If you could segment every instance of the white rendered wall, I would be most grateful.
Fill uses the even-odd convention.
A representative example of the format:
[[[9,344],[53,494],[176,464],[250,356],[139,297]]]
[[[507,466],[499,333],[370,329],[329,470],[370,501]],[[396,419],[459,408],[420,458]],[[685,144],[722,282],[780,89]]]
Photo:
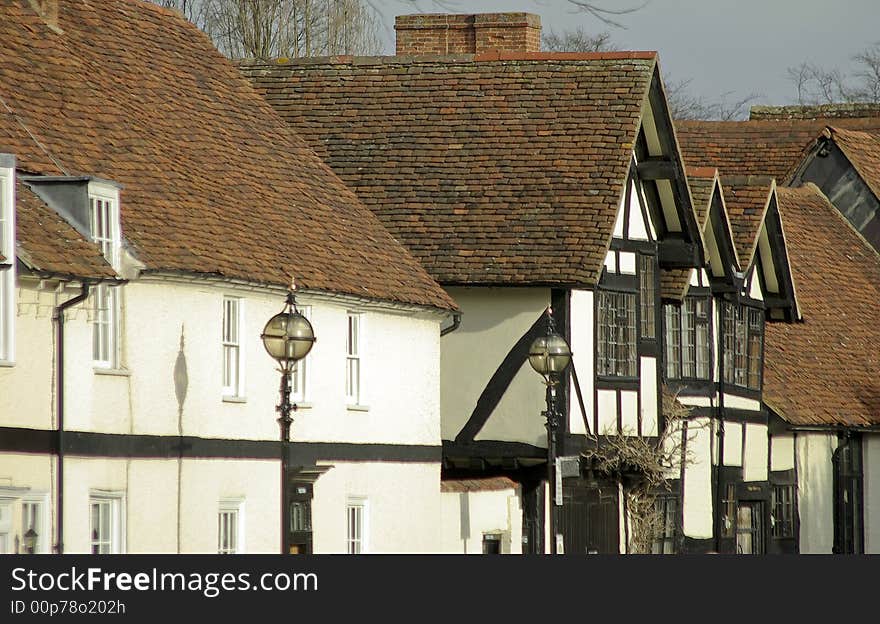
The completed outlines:
[[[798,503],[800,523],[800,552],[806,554],[831,554],[833,546],[833,488],[832,455],[837,445],[836,434],[798,432],[796,443],[798,479]]]
[[[766,481],[768,477],[768,430],[766,425],[762,424],[746,423],[744,429],[743,474],[743,481]]]
[[[78,304],[67,313],[65,327],[65,429],[120,434],[185,435],[212,438],[278,440],[276,404],[280,377],[259,339],[265,321],[282,309],[284,294],[206,283],[165,282],[153,279],[132,282],[122,288],[123,334],[120,372],[95,371],[91,359],[91,304]],[[311,317],[318,339],[308,364],[307,406],[295,413],[292,440],[440,446],[439,381],[440,313],[391,308],[303,293],[298,303],[311,307]],[[184,459],[181,472],[181,522],[178,528],[178,460],[142,460],[67,457],[65,461],[65,552],[88,552],[88,492],[98,489],[125,493],[126,552],[177,552],[179,531],[182,552],[216,552],[217,512],[220,499],[244,500],[246,552],[276,552],[279,547],[279,462],[223,459]],[[315,524],[315,542],[336,553],[344,543],[344,494],[335,492],[331,482],[346,471],[375,476],[359,486],[359,494],[377,502],[376,546],[380,551],[424,552],[439,548],[439,462],[426,464],[356,464],[357,468],[334,468],[315,485],[315,514],[332,517],[326,510],[335,505],[343,510],[329,525]],[[0,368],[0,426],[45,429],[55,428],[53,307],[79,293],[76,287],[59,294],[25,279],[22,283],[15,326],[18,348],[16,366]],[[242,399],[236,402],[223,401],[221,327],[223,294],[242,298],[244,325],[241,331],[245,385]],[[0,484],[47,494],[47,513],[54,514],[54,457],[0,454]],[[349,310],[362,312],[362,409],[347,410],[344,391],[346,315]],[[183,333],[188,385],[181,415],[178,411],[173,375]],[[13,510],[20,517],[20,502]]]
[[[586,414],[581,410],[574,387],[573,376],[569,388],[570,404],[570,432],[574,434],[587,434],[584,417],[592,430],[594,409],[593,393],[594,385],[594,348],[593,344],[594,326],[594,295],[593,291],[572,290],[570,303],[571,315],[571,340],[572,360],[577,371]]]
[[[10,553],[14,549],[17,538],[20,545],[24,531],[22,527],[22,502],[27,499],[50,500],[54,489],[55,462],[53,457],[43,455],[27,454],[0,453],[0,501],[8,506],[11,516],[11,523],[8,527],[8,548]],[[44,501],[42,531],[38,527],[39,539],[39,552],[52,553],[56,541],[52,532],[53,521],[51,507]]]
[[[442,439],[454,439],[471,415],[479,397],[510,350],[544,312],[550,303],[550,290],[545,288],[450,288],[449,292],[459,305],[463,313],[461,327],[442,338],[441,377]],[[515,441],[546,447],[546,433],[540,413],[546,408],[543,380],[524,362],[491,416],[475,439]]]
[[[709,418],[693,418],[688,423],[686,446],[686,458],[684,475],[683,514],[683,531],[686,536],[699,539],[705,539],[713,537],[712,504],[712,461],[711,457],[712,431]]]
[[[351,499],[365,502],[365,531],[366,541],[364,553],[435,553],[440,550],[441,522],[440,463],[333,462],[333,467],[318,479],[314,488],[313,516],[314,536],[314,553],[347,553],[346,536],[346,505]]]
[[[182,415],[182,434],[213,438],[277,439],[276,406],[279,380],[274,361],[265,353],[259,337],[266,320],[282,309],[283,296],[215,286],[143,281],[122,287],[123,327],[121,374],[106,374],[91,365],[91,307],[82,303],[69,310],[65,327],[65,425],[68,430],[177,436],[179,416],[173,374],[183,334],[188,384]],[[346,312],[358,308],[303,295],[299,303],[312,306],[311,317],[318,339],[309,360],[308,390],[310,406],[296,413],[292,440],[439,445],[439,317],[421,317],[394,312],[363,310],[362,381],[366,410],[347,410],[344,388]],[[20,351],[16,366],[0,368],[0,426],[54,428],[54,335],[51,317],[53,306],[79,292],[72,289],[56,300],[55,294],[28,286],[22,289],[16,326],[17,341],[30,347]],[[244,316],[242,341],[245,393],[241,402],[223,401],[222,384],[221,305],[224,294],[241,297]]]
[[[464,492],[444,492],[441,496],[441,552],[452,554],[480,554],[482,550],[483,534],[502,534],[501,554],[522,554],[522,512],[518,487],[504,490]]]
[[[771,448],[770,453],[771,471],[782,471],[794,469],[795,465],[795,448],[793,435],[774,435],[770,437]]]

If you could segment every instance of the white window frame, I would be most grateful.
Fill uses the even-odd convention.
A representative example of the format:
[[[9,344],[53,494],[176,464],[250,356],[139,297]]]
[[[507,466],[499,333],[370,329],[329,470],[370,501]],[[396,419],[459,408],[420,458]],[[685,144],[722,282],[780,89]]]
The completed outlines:
[[[124,554],[125,550],[125,497],[122,492],[90,492],[88,503],[88,535],[90,547],[89,551],[93,552],[95,546],[108,543],[109,552],[99,554]],[[110,527],[108,536],[99,535],[96,541],[94,537],[93,516],[93,505],[99,505],[110,514]]]
[[[311,353],[304,358],[296,363],[294,370],[291,377],[291,400],[296,403],[301,407],[307,405],[310,397],[309,378],[308,372],[311,365]],[[299,310],[305,318],[311,321],[311,306],[300,306]]]
[[[24,535],[28,530],[26,506],[34,506],[36,509],[36,525],[33,529],[38,533],[37,541],[34,552],[36,554],[45,554],[49,553],[49,545],[51,541],[48,513],[48,494],[29,494],[22,497],[21,504],[22,526],[21,524],[22,552],[24,552],[23,539],[24,541]]]
[[[93,190],[90,187],[89,198],[89,213],[91,237],[101,250],[104,257],[113,268],[118,271],[120,262],[120,233],[118,192],[114,192],[109,189],[97,188]]]
[[[243,341],[244,331],[244,299],[233,296],[224,296],[222,302],[221,334],[222,354],[221,366],[222,370],[222,394],[224,398],[244,399],[245,384],[244,347]],[[229,314],[234,309],[236,318],[230,323]],[[231,372],[234,368],[234,379],[231,379]]]
[[[114,369],[119,367],[120,354],[121,320],[120,293],[119,288],[105,284],[99,284],[93,291],[92,353],[93,365],[100,369]],[[120,267],[120,256],[121,240],[119,213],[119,195],[117,189],[101,184],[89,184],[89,218],[91,238],[99,247],[108,263],[118,272]],[[101,304],[106,301],[106,307]]]
[[[364,406],[364,369],[363,364],[364,342],[364,313],[348,310],[346,325],[346,340],[345,393],[347,406]]]
[[[119,367],[119,346],[120,326],[119,321],[120,315],[119,288],[108,284],[99,284],[93,289],[92,350],[93,367],[105,369],[113,369]],[[106,302],[106,307],[102,306],[102,302]]]
[[[369,507],[367,499],[363,497],[349,497],[346,504],[346,550],[347,554],[365,554],[369,552]]]
[[[236,499],[222,499],[219,503],[217,516],[218,520],[217,525],[218,529],[217,536],[217,550],[218,554],[242,554],[246,552],[245,547],[245,507],[243,499],[238,498]],[[234,519],[234,525],[233,535],[234,543],[230,544],[228,539],[224,547],[223,524],[224,516],[228,516]]]
[[[14,185],[15,175],[14,168],[2,167],[0,171],[0,255],[6,259],[2,262],[11,265],[7,268],[0,269],[0,364],[9,365],[13,364],[15,357],[14,335],[16,283],[15,222],[15,200]]]

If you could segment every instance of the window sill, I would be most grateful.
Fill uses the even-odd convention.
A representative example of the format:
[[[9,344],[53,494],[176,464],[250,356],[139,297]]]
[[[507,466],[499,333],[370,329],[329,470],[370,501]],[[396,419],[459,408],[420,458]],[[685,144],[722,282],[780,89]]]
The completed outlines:
[[[227,403],[242,404],[247,403],[247,398],[242,396],[222,396],[222,402]]]
[[[98,375],[117,376],[121,376],[128,377],[132,374],[128,369],[112,368],[108,368],[94,367],[94,373]]]
[[[296,410],[301,410],[306,409],[304,410],[312,409],[314,405],[310,402],[298,402],[294,401],[293,404],[296,408]]]
[[[347,410],[349,411],[366,412],[370,410],[369,406],[356,404],[351,404],[346,406]]]

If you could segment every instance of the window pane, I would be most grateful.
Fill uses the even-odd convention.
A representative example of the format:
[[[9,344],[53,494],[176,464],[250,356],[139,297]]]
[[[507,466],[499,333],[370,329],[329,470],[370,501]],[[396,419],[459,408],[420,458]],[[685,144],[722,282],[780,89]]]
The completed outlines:
[[[640,293],[641,318],[640,331],[642,337],[655,338],[655,305],[656,295],[655,282],[654,259],[652,256],[639,255]]]
[[[763,314],[758,310],[749,310],[748,366],[748,387],[754,389],[760,389],[760,380],[762,363],[761,354],[762,350],[763,328]]]
[[[707,301],[702,299],[695,299],[695,315],[696,331],[695,335],[696,351],[696,377],[702,379],[709,379],[711,375],[711,347],[709,331],[709,305]]]
[[[629,293],[618,293],[599,291],[597,299],[598,324],[597,357],[599,374],[607,375],[635,377],[637,360],[636,311],[636,295]]]
[[[666,349],[667,377],[671,379],[676,379],[681,377],[681,309],[677,306],[668,304],[664,306],[665,314],[666,336]]]
[[[696,355],[696,303],[694,299],[687,299],[685,303],[683,322],[682,374],[683,377],[692,378],[696,376],[696,367],[695,363]]]

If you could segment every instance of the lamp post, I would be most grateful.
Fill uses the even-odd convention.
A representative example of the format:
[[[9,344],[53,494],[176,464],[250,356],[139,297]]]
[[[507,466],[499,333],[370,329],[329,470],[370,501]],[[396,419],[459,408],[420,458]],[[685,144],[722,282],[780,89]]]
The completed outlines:
[[[298,309],[296,305],[295,294],[296,287],[293,281],[288,292],[284,309],[268,321],[261,336],[265,349],[279,364],[282,375],[280,388],[281,400],[276,410],[281,414],[277,421],[280,425],[281,457],[281,544],[282,554],[290,554],[289,533],[289,493],[288,489],[289,461],[288,444],[290,440],[290,430],[293,420],[290,413],[296,411],[296,405],[290,403],[291,383],[291,375],[297,363],[309,353],[315,341],[312,325]]]
[[[548,456],[548,501],[550,505],[549,515],[551,548],[551,554],[557,554],[556,529],[556,519],[554,497],[556,477],[556,457],[557,431],[559,423],[559,414],[556,402],[558,386],[562,378],[562,374],[569,365],[572,355],[569,345],[563,337],[556,332],[552,309],[548,307],[548,327],[546,335],[536,338],[532,343],[529,350],[529,362],[533,369],[543,377],[546,388],[546,411],[542,413],[546,420]]]

